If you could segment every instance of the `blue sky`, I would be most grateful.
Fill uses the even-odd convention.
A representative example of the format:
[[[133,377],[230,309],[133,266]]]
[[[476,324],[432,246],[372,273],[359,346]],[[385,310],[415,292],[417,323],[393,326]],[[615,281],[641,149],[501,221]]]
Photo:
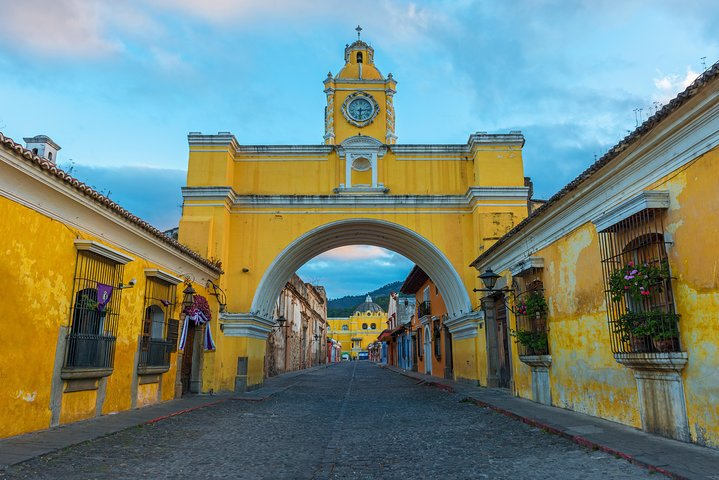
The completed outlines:
[[[522,130],[526,138],[524,154],[526,174],[534,178],[536,197],[549,197],[635,126],[638,107],[643,117],[678,92],[707,66],[719,59],[719,5],[714,0],[672,1],[595,0],[429,1],[235,0],[0,0],[0,92],[0,130],[14,139],[45,133],[62,146],[58,163],[73,167],[73,173],[161,229],[177,225],[187,158],[186,133],[230,131],[244,144],[318,144],[323,137],[324,77],[341,69],[343,46],[355,38],[354,26],[362,24],[364,39],[374,45],[376,62],[382,73],[392,72],[399,83],[395,100],[399,143],[465,143],[470,132]],[[371,289],[408,273],[408,261],[366,247],[364,259],[348,253],[330,254],[301,270],[304,276],[326,282],[330,296]],[[341,284],[348,267],[370,282]]]

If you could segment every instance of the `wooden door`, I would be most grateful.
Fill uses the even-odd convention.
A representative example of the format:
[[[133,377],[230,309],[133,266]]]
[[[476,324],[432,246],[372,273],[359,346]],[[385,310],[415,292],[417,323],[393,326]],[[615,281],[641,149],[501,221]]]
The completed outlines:
[[[181,375],[182,393],[183,395],[190,392],[190,384],[192,376],[192,370],[195,330],[196,332],[195,324],[191,321],[188,325],[187,337],[185,342],[185,346],[182,358]],[[185,319],[185,321],[189,321],[189,319]]]

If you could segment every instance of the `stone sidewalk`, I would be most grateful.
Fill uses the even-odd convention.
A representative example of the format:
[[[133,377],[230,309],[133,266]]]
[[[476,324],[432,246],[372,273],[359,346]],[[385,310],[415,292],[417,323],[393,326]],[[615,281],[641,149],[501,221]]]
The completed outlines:
[[[508,391],[474,386],[416,372],[406,371],[395,367],[383,365],[381,367],[435,387],[440,388],[458,396],[460,400],[469,401],[525,423],[569,439],[580,445],[615,455],[648,469],[676,479],[700,479],[719,480],[719,451],[650,434],[624,425],[568,410],[544,405],[511,395]]]
[[[239,395],[228,394],[218,395],[191,395],[162,403],[94,418],[57,427],[8,438],[0,439],[0,470],[55,451],[112,434],[135,426],[152,423],[199,409],[219,404],[232,399],[255,401],[261,401],[276,393],[286,390],[296,383],[298,377],[321,368],[325,368],[329,365],[320,366],[292,372],[267,379],[261,388]]]

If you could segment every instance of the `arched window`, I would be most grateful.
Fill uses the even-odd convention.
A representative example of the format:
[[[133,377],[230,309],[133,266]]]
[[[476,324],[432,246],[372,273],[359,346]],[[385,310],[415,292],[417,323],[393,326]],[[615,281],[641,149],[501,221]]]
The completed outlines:
[[[161,367],[169,369],[171,353],[176,350],[179,321],[171,319],[173,312],[176,295],[176,285],[154,276],[148,276],[146,279],[145,304],[142,335],[139,361],[138,366],[141,374],[145,369]]]
[[[64,368],[69,369],[111,369],[113,365],[121,291],[113,287],[121,282],[124,266],[90,251],[80,250],[77,257],[76,274],[74,281],[74,301],[71,313],[71,323],[67,338]]]
[[[147,335],[152,339],[164,339],[164,313],[160,307],[156,305],[153,305],[145,309],[145,334]]]
[[[36,155],[38,154],[38,148],[33,148],[32,151],[33,154]]]
[[[369,329],[368,328],[368,324],[367,323],[363,323],[362,325],[362,329],[365,330]]]
[[[679,341],[678,316],[675,311],[663,223],[664,209],[646,208],[598,232],[605,276],[605,288],[613,353],[634,353],[651,354],[657,352],[673,352],[682,351]]]
[[[374,323],[372,323],[370,327],[371,327],[372,330],[376,330],[376,324]]]
[[[349,330],[349,329],[348,325],[342,325],[342,330],[345,331]]]
[[[357,59],[357,63],[363,63],[363,57],[362,52],[358,52],[356,57]]]
[[[51,160],[52,160],[52,152],[48,152],[48,159]]]

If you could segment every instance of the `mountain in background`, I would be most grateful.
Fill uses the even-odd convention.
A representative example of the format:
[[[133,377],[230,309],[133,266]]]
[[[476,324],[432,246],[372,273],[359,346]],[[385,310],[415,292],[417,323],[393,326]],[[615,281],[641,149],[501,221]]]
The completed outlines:
[[[332,299],[328,301],[328,317],[348,317],[354,313],[354,308],[365,301],[366,295],[369,294],[374,302],[381,306],[386,313],[389,300],[389,294],[392,292],[398,292],[404,281],[395,281],[365,294],[345,296],[337,299]]]

